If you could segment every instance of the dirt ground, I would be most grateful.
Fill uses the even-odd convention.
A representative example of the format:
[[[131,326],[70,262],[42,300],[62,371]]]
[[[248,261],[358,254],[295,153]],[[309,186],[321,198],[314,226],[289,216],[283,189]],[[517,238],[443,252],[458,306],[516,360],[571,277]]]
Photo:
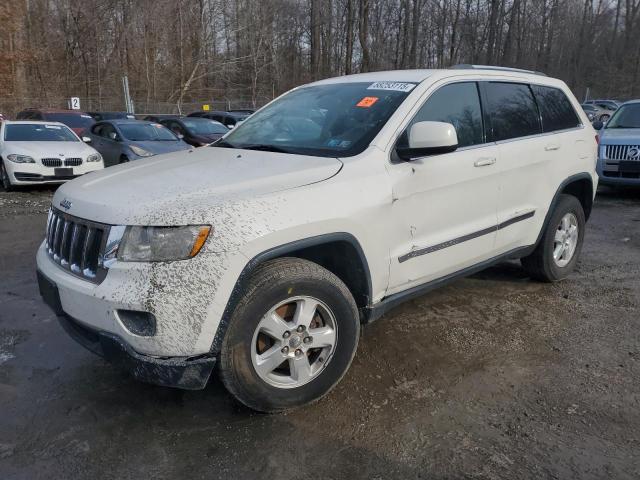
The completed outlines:
[[[39,299],[35,275],[35,251],[42,238],[51,188],[0,195],[0,475],[1,479],[279,478],[447,479],[452,478],[513,479],[636,479],[640,477],[640,191],[603,191],[598,195],[579,268],[566,282],[550,285],[529,281],[516,263],[506,263],[408,303],[363,329],[359,350],[350,372],[334,391],[314,406],[279,415],[256,414],[236,404],[216,379],[204,391],[188,392],[139,384],[77,345],[64,333],[50,310]]]

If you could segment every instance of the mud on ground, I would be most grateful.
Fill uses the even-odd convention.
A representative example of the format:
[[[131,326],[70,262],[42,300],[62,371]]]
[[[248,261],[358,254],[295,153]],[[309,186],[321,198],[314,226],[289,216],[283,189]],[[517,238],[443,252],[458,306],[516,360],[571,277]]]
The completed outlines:
[[[83,349],[64,334],[50,310],[39,300],[35,276],[34,252],[42,238],[51,189],[0,194],[0,479],[255,478],[388,479],[392,478],[581,479],[639,479],[640,475],[640,191],[602,191],[597,198],[578,270],[567,281],[551,285],[531,282],[515,262],[503,264],[410,302],[363,329],[359,351],[348,375],[332,393],[315,405],[281,415],[259,415],[238,406],[215,380],[202,392],[187,392],[139,384]]]

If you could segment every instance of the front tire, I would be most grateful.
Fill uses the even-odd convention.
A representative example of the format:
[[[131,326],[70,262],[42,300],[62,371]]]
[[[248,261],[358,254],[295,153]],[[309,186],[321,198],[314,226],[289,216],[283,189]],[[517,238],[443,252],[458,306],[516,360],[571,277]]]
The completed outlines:
[[[219,366],[221,378],[229,392],[248,407],[261,412],[276,412],[304,405],[319,399],[330,391],[344,375],[349,367],[356,351],[360,330],[358,310],[352,295],[344,283],[331,272],[312,262],[295,258],[282,258],[269,261],[258,267],[251,277],[240,301],[232,315],[220,354]]]
[[[0,159],[0,181],[4,190],[4,191],[9,192],[13,191],[15,188],[11,182],[11,180],[5,167],[3,160]]]
[[[566,278],[574,269],[583,245],[585,224],[586,223],[584,211],[581,204],[576,197],[571,195],[561,194],[555,209],[547,225],[540,242],[532,254],[521,259],[522,265],[532,278],[546,282],[554,282]]]

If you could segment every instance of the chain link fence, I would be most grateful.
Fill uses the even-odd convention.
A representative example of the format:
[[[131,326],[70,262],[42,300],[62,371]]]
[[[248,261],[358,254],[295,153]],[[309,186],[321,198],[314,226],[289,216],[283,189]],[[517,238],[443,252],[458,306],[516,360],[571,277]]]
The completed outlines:
[[[258,108],[269,102],[271,98],[260,98],[255,100],[248,97],[235,97],[220,99],[204,99],[197,101],[182,102],[179,106],[177,103],[145,101],[134,100],[135,115],[140,117],[150,114],[181,114],[185,115],[195,111],[203,110],[203,105],[209,105],[209,110],[220,110],[251,109]],[[0,97],[0,114],[9,119],[15,119],[18,112],[28,108],[39,108],[66,109],[70,108],[70,98],[54,97],[43,98],[39,97]],[[80,110],[86,112],[126,111],[125,102],[123,98],[103,98],[99,99],[80,96]]]

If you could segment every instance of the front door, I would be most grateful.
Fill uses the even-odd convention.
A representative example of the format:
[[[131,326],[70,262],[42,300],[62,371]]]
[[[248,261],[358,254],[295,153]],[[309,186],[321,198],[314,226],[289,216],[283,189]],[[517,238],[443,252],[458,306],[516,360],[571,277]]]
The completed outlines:
[[[391,246],[391,262],[388,295],[455,273],[489,258],[493,255],[496,232],[500,175],[498,147],[492,143],[486,143],[483,128],[482,111],[477,83],[463,82],[442,86],[430,96],[410,124],[421,121],[441,121],[453,124],[457,132],[459,147],[456,151],[388,165],[393,191],[392,217],[397,232],[389,233],[396,239]]]

